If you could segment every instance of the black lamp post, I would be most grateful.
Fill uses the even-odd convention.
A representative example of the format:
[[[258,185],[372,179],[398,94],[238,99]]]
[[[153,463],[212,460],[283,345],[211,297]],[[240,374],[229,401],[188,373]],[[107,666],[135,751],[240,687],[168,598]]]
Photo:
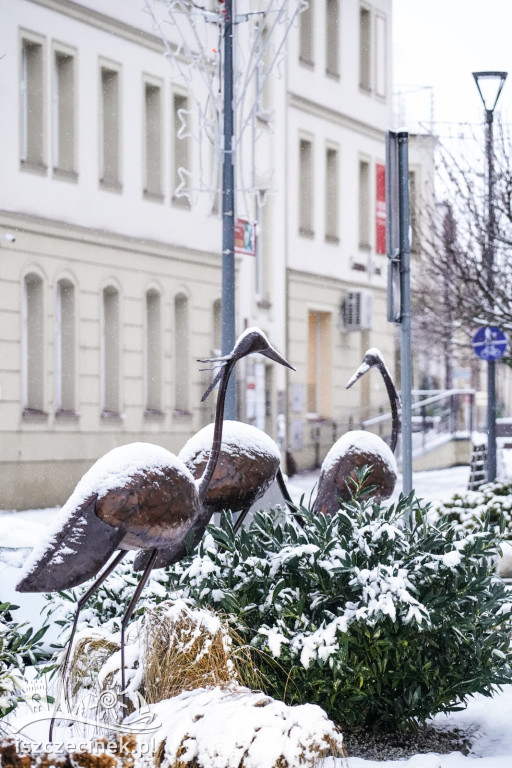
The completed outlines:
[[[473,76],[485,109],[486,129],[486,152],[488,185],[487,196],[487,235],[484,256],[484,264],[487,275],[487,283],[490,299],[491,309],[494,286],[494,251],[495,229],[494,199],[493,122],[494,111],[505,82],[507,76],[507,72],[489,71],[487,72],[474,72]],[[496,395],[495,360],[488,360],[487,377],[488,400],[487,413],[488,448],[487,469],[488,481],[494,481],[496,477]]]

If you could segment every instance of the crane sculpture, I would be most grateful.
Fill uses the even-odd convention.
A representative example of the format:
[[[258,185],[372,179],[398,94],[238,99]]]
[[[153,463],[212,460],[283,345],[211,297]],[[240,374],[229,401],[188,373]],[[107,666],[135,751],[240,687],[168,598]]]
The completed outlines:
[[[355,470],[362,470],[364,466],[371,466],[371,472],[365,484],[375,486],[368,495],[378,502],[387,499],[393,493],[397,478],[397,467],[394,453],[398,439],[400,398],[390,374],[379,350],[372,348],[365,353],[362,363],[348,382],[345,388],[350,388],[357,380],[373,367],[377,368],[381,374],[385,384],[390,403],[392,422],[392,431],[389,445],[379,436],[364,430],[353,430],[340,437],[327,454],[322,464],[318,485],[318,491],[313,507],[314,512],[332,516],[338,510],[340,501],[348,501],[351,497],[350,479],[356,480]]]
[[[258,352],[278,363],[295,370],[274,348],[258,328],[250,328],[241,335],[229,355],[200,361],[221,366],[203,397],[203,402],[215,386],[219,384],[211,451],[202,476],[196,481],[182,461],[162,447],[146,443],[133,443],[113,449],[97,461],[80,480],[49,536],[29,557],[16,588],[20,592],[49,592],[72,588],[97,575],[115,551],[120,550],[78,601],[62,672],[64,678],[81,609],[130,549],[143,549],[145,556],[142,576],[121,622],[121,691],[125,692],[124,641],[126,628],[152,569],[180,560],[187,554],[191,537],[194,545],[198,543],[211,517],[210,510],[202,505],[219,456],[222,436],[224,406],[228,382],[237,362],[247,355]]]
[[[218,513],[224,510],[239,512],[233,527],[235,532],[239,529],[253,504],[264,494],[276,479],[283,496],[290,509],[292,504],[280,467],[281,456],[278,446],[265,432],[251,425],[228,420],[224,421],[221,451],[214,473],[203,502],[211,514]],[[214,424],[209,424],[189,439],[178,455],[196,478],[203,473],[209,454]]]

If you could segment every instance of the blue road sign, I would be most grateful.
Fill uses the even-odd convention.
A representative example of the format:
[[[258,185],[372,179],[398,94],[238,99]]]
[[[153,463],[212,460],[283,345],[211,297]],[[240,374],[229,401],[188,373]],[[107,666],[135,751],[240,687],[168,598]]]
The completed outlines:
[[[497,360],[504,356],[507,345],[507,339],[503,331],[498,328],[487,326],[479,329],[475,334],[472,340],[473,349],[478,356],[484,360]]]

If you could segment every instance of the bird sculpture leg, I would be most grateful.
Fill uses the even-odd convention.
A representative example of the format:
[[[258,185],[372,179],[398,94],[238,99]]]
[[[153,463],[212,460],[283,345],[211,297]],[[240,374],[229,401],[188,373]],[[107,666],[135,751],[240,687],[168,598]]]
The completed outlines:
[[[89,599],[97,590],[126,554],[126,551],[120,551],[107,567],[93,583],[77,602],[76,610],[71,632],[65,657],[60,673],[60,679],[58,691],[54,706],[54,713],[50,723],[49,732],[49,740],[52,741],[53,737],[53,732],[57,709],[64,684],[65,676],[70,656],[79,616],[82,608]]]
[[[147,582],[159,551],[158,549],[154,549],[146,566],[136,589],[129,604],[121,623],[121,684],[122,706],[124,711],[126,706],[125,693],[126,684],[125,675],[125,633],[126,627],[131,617],[142,592]]]

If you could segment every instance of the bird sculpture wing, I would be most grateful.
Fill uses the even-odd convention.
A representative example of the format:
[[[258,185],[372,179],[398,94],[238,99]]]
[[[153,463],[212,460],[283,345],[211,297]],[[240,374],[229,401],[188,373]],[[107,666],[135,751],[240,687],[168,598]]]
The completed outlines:
[[[95,510],[97,498],[95,495],[86,499],[71,512],[67,514],[67,518],[45,542],[34,550],[25,566],[22,577],[15,590],[21,592],[49,592],[72,588],[95,576],[117,548],[125,533],[124,528],[115,528],[102,521],[96,514]]]

